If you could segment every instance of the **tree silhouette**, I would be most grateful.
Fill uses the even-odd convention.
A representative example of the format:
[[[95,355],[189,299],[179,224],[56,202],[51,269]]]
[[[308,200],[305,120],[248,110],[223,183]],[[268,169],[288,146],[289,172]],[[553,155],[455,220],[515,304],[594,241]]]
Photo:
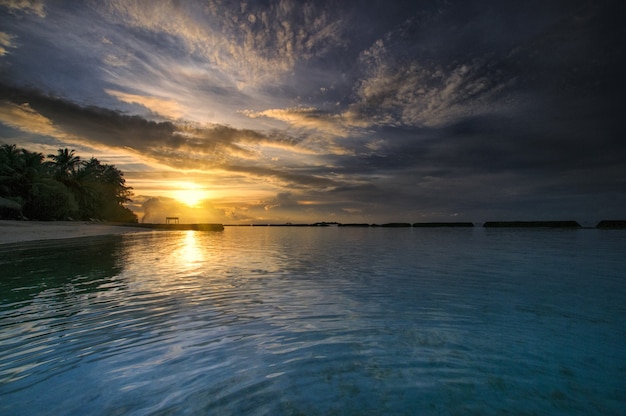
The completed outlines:
[[[132,195],[132,188],[125,185],[125,179],[122,172],[113,165],[103,164],[97,159],[92,157],[89,161],[85,162],[75,175],[78,193],[77,197],[81,210],[83,216],[89,218],[99,218],[101,217],[110,219],[121,220],[118,216],[126,217],[127,213],[121,210],[123,203],[129,202]]]
[[[0,148],[0,196],[19,198],[21,203],[27,200],[31,193],[33,184],[39,180],[45,170],[45,166],[42,163],[44,156],[40,153],[30,152],[24,149],[17,149],[15,145],[2,145]]]
[[[59,149],[57,153],[48,156],[50,160],[45,162],[42,154],[18,148],[14,145],[3,144],[0,148],[0,218],[16,218],[25,217],[34,219],[49,220],[74,218],[87,219],[99,219],[126,222],[137,222],[137,217],[133,212],[123,206],[132,197],[132,188],[125,185],[124,174],[113,165],[103,164],[94,157],[84,163],[73,149]]]
[[[75,154],[75,149],[69,150],[65,148],[63,149],[58,149],[57,154],[49,154],[48,158],[52,159],[50,165],[54,168],[56,179],[63,181],[69,179],[73,173],[74,175],[81,162],[81,158]]]

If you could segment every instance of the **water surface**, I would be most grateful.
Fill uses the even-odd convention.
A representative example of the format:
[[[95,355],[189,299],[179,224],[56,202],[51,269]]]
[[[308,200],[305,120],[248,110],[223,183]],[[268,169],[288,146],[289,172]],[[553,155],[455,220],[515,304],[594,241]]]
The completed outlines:
[[[0,414],[103,414],[251,414],[255,415],[390,414],[550,414],[555,415],[622,414],[626,401],[626,232],[602,230],[411,229],[356,228],[227,227],[224,232],[167,232],[0,245]]]

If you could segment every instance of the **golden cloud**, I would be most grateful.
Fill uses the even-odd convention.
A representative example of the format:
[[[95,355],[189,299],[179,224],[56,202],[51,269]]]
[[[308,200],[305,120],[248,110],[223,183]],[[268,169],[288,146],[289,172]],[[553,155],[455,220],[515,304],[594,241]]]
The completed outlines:
[[[29,133],[53,137],[62,139],[68,137],[65,133],[55,127],[52,121],[31,108],[29,104],[25,103],[20,105],[9,102],[0,102],[0,122],[13,128]]]
[[[0,56],[5,56],[8,52],[7,48],[11,48],[15,46],[12,44],[13,36],[9,34],[4,32],[0,32]]]
[[[177,101],[172,99],[149,96],[130,94],[119,91],[107,89],[106,91],[109,95],[113,96],[119,100],[131,104],[138,104],[148,109],[157,114],[170,119],[179,119],[183,117],[185,113],[183,108]]]

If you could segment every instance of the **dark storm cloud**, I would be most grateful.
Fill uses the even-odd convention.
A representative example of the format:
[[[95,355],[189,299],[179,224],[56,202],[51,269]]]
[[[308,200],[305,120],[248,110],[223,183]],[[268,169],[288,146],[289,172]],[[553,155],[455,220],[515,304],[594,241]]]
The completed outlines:
[[[450,15],[427,23],[410,20],[381,38],[360,55],[365,73],[355,89],[359,100],[353,104],[354,111],[385,125],[441,125],[468,116],[501,112],[514,113],[530,106],[541,106],[543,110],[560,111],[559,104],[566,104],[581,93],[591,93],[604,101],[614,82],[624,85],[618,74],[624,59],[624,47],[615,44],[622,32],[620,19],[614,16],[624,15],[624,6],[595,6],[581,7],[573,3],[561,8],[550,7],[550,3],[534,9],[530,3],[512,9],[505,1],[502,6],[493,5],[461,13],[465,8],[460,3],[448,9]],[[522,28],[523,37],[514,30],[502,30],[503,23]],[[484,17],[492,14],[498,17],[491,22],[483,22]],[[522,19],[534,13],[538,15],[526,23]],[[460,16],[464,17],[463,24],[456,21]]]
[[[389,138],[376,154],[364,155],[347,163],[336,162],[344,167],[337,172],[353,176],[373,171],[371,179],[377,188],[368,187],[337,190],[350,193],[351,200],[372,201],[375,197],[390,204],[394,200],[398,205],[411,206],[410,201],[423,208],[432,207],[456,206],[460,211],[485,204],[490,206],[517,203],[528,199],[533,201],[577,198],[578,205],[585,194],[591,198],[612,199],[612,195],[622,194],[626,181],[626,145],[613,128],[595,120],[568,121],[565,129],[562,121],[538,117],[522,120],[500,117],[481,117],[462,121],[445,127],[414,130],[385,129],[383,135]]]
[[[271,141],[271,137],[257,132],[233,128],[219,125],[215,126],[201,127],[191,124],[178,125],[171,122],[161,122],[151,121],[139,116],[123,114],[119,112],[95,106],[81,106],[63,99],[46,95],[34,90],[24,90],[0,85],[0,91],[7,100],[18,105],[26,105],[66,133],[99,144],[116,147],[125,147],[155,155],[160,151],[197,151],[205,154],[207,165],[230,152],[246,152],[236,143]]]
[[[602,194],[605,200],[612,198],[607,193],[621,193],[625,180],[626,143],[619,123],[621,110],[619,91],[624,89],[624,80],[618,73],[624,66],[624,47],[615,43],[622,32],[620,16],[624,16],[624,7],[614,3],[609,5],[555,9],[557,20],[531,21],[535,26],[528,37],[512,35],[505,39],[490,39],[500,28],[485,24],[479,25],[483,33],[473,35],[475,47],[468,47],[447,64],[441,59],[431,66],[421,63],[417,55],[433,51],[429,49],[403,55],[398,50],[410,50],[412,39],[427,35],[413,28],[413,22],[390,34],[361,57],[370,71],[357,88],[360,100],[351,108],[360,117],[374,121],[378,135],[386,139],[374,154],[362,155],[354,166],[343,165],[351,172],[366,168],[392,176],[389,186],[397,188],[387,201],[405,195],[424,206],[436,198],[436,205],[443,206],[442,194],[450,204],[458,194],[464,202],[461,206],[495,203],[497,199],[512,205],[528,200],[575,200],[580,207],[581,193]],[[459,42],[450,42],[450,32],[444,44],[458,47]],[[472,61],[458,60],[468,54],[473,55]],[[369,189],[361,199],[373,194]],[[461,32],[471,29],[469,22]],[[428,181],[438,186],[425,186]]]
[[[317,169],[294,169],[294,172],[284,168],[280,169],[275,169],[264,167],[237,165],[231,165],[222,167],[229,171],[254,175],[261,177],[275,178],[283,182],[285,186],[293,189],[312,188],[325,190],[337,186],[337,181],[320,176],[327,173],[327,168]]]
[[[254,152],[245,148],[247,144],[256,145],[260,144],[279,147],[292,148],[298,146],[298,139],[276,132],[267,134],[245,129],[236,129],[225,125],[203,126],[150,121],[138,116],[125,115],[118,112],[93,106],[83,107],[59,98],[51,97],[36,91],[18,89],[0,85],[0,94],[14,104],[25,105],[47,119],[64,134],[82,138],[89,143],[134,150],[176,168],[185,169],[216,168],[238,173],[276,179],[291,187],[300,188],[314,187],[319,188],[327,188],[336,185],[333,181],[316,175],[316,171],[299,167],[291,171],[287,168],[279,169],[256,165]]]

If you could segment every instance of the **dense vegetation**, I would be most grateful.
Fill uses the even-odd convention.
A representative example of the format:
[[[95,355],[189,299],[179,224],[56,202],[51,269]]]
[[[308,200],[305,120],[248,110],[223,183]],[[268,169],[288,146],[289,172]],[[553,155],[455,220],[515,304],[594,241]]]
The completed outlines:
[[[3,144],[0,148],[0,218],[48,220],[62,220],[71,219],[90,220],[94,219],[121,222],[137,222],[136,214],[122,205],[132,197],[131,187],[126,186],[123,173],[113,165],[103,164],[95,158],[84,161],[70,149],[59,149],[57,153],[46,156],[42,154],[18,148],[14,145]]]

